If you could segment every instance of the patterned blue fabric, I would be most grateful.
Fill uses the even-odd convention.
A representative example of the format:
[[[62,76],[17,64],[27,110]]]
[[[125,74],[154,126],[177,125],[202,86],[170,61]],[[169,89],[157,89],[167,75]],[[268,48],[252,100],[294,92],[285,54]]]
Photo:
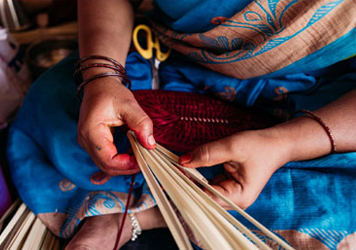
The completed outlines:
[[[103,190],[109,192],[114,191],[128,193],[131,176],[120,176],[112,178],[102,185],[96,185],[91,182],[91,176],[99,171],[90,157],[79,145],[77,141],[77,125],[80,103],[75,96],[76,86],[73,80],[74,64],[78,59],[76,54],[50,70],[35,82],[28,93],[16,120],[12,125],[9,133],[8,156],[12,171],[12,177],[22,199],[35,214],[54,212],[69,214],[69,220],[77,220],[77,224],[81,220],[75,216],[87,196],[93,191]],[[134,52],[128,58],[127,70],[135,74],[128,74],[133,84],[133,89],[141,88],[146,89],[151,87],[151,75],[149,62],[143,60]],[[138,173],[135,179],[134,192],[139,197],[144,193],[149,193],[143,181],[144,177]],[[123,134],[117,133],[116,138],[119,153],[127,150],[129,144],[126,135],[122,140]],[[116,197],[112,192],[109,196],[100,194],[92,196],[92,200],[105,199],[108,208]],[[60,186],[65,179],[76,186],[69,190],[62,190],[68,188]],[[100,214],[94,206],[88,207],[87,216]],[[63,233],[63,237],[71,236]]]
[[[155,11],[161,10],[160,15],[154,14],[155,17],[159,17],[161,22],[164,22],[166,26],[179,32],[189,33],[204,32],[216,26],[210,22],[212,18],[221,16],[222,17],[230,17],[241,10],[249,4],[253,0],[226,1],[204,0],[186,0],[176,1],[156,0],[155,3],[158,7]]]
[[[177,91],[182,90],[204,93],[205,92],[216,95],[221,98],[230,101],[246,106],[254,106],[258,105],[262,108],[266,109],[283,119],[288,119],[292,117],[294,112],[301,109],[307,109],[314,110],[332,101],[335,97],[344,94],[356,86],[354,80],[355,77],[353,72],[356,70],[356,57],[340,62],[329,67],[310,72],[289,74],[288,75],[265,78],[265,77],[242,80],[220,74],[212,71],[202,66],[186,60],[178,55],[173,55],[165,62],[161,63],[160,68],[160,81],[163,88]]]
[[[209,48],[215,48],[211,51],[203,48],[199,51],[190,52],[186,56],[212,69],[212,65],[229,64],[240,61],[246,61],[272,50],[279,54],[278,48],[297,37],[301,37],[310,31],[311,26],[330,17],[335,9],[343,4],[347,4],[346,0],[325,1],[313,14],[305,25],[294,30],[292,34],[288,33],[281,37],[276,35],[284,32],[282,31],[292,24],[287,22],[289,11],[299,5],[302,0],[291,0],[285,4],[280,0],[258,0],[228,1],[201,0],[183,1],[179,2],[160,0],[155,1],[157,7],[152,15],[159,18],[157,19],[173,30],[185,34],[181,35],[176,34],[172,37],[183,42],[195,33],[199,33],[199,43]],[[314,52],[280,69],[265,75],[264,78],[277,77],[298,73],[303,73],[327,67],[356,54],[356,28],[351,26],[351,30]],[[241,36],[231,37],[225,34],[218,34],[214,37],[206,36],[203,32],[210,30],[218,26],[229,27],[233,31],[244,29],[247,33],[252,30],[261,36],[262,41],[254,41],[252,37],[245,37]],[[244,20],[237,22],[228,19],[235,14],[241,11],[250,3],[259,10],[243,12]],[[283,6],[283,11],[276,11],[279,5]],[[305,50],[312,50],[313,44],[308,44],[311,48],[306,47]],[[332,22],[337,22],[339,18],[335,17]],[[267,17],[262,17],[259,13],[264,13]],[[289,46],[295,46],[292,42]],[[221,56],[224,52],[227,56]],[[300,9],[297,11],[306,11]]]
[[[107,191],[90,196],[93,206],[89,206],[86,215],[91,216],[100,214],[95,205],[96,200],[102,199],[107,210],[113,208],[116,201],[116,192],[128,193],[131,176],[117,176],[100,185],[92,184],[91,177],[99,171],[88,154],[77,143],[77,123],[80,105],[75,96],[76,86],[72,78],[74,66],[78,55],[72,55],[40,77],[32,86],[10,130],[8,146],[8,157],[11,167],[13,180],[23,201],[37,214],[55,212],[67,214],[68,218],[60,228],[60,236],[69,237],[76,227],[68,231],[68,225],[73,224],[78,225],[82,218],[77,218],[76,214],[81,208],[86,198],[94,191]],[[263,107],[284,119],[291,118],[294,111],[304,108],[314,110],[328,103],[356,87],[356,58],[342,61],[346,54],[350,54],[350,40],[354,35],[354,30],[327,47],[277,72],[264,77],[242,80],[219,74],[185,59],[173,53],[167,61],[161,64],[159,73],[161,88],[167,90],[207,93],[215,94],[221,98],[247,106],[257,105]],[[326,156],[315,160],[299,162],[290,162],[274,174],[254,204],[246,211],[267,227],[275,231],[294,230],[317,240],[330,249],[336,249],[346,236],[356,232],[356,201],[354,193],[356,186],[356,153],[349,153]],[[191,32],[210,29],[206,21],[211,19],[211,15],[229,16],[245,7],[251,1],[203,1],[203,5],[198,5],[196,1],[174,1],[176,12],[172,12],[171,1],[159,1],[157,3],[161,10],[172,13],[167,20],[174,29]],[[151,88],[151,65],[135,53],[128,55],[126,66],[134,90]],[[142,175],[138,174],[136,178],[134,196],[139,197],[144,194],[150,195]],[[125,152],[130,147],[126,137],[118,131],[115,138],[119,152]],[[202,173],[209,179],[222,170],[220,166],[213,168],[202,168]],[[64,191],[60,186],[64,179],[75,185]],[[334,48],[340,48],[340,54],[335,58]],[[271,7],[279,1],[268,0]],[[181,19],[189,11],[189,19]],[[191,25],[195,14],[198,21]],[[254,227],[238,216],[247,226]],[[204,9],[203,16],[200,8]],[[206,20],[199,19],[206,16]]]
[[[75,84],[72,79],[73,65],[78,58],[75,54],[46,73],[32,86],[16,119],[10,130],[8,149],[8,156],[12,168],[13,180],[23,201],[36,213],[61,212],[71,215],[75,214],[90,191],[100,190],[125,192],[129,190],[130,176],[120,176],[112,178],[103,185],[95,185],[90,182],[90,176],[98,170],[88,155],[78,144],[76,138],[76,130],[79,108],[79,103],[75,97]],[[311,161],[289,163],[273,175],[257,201],[246,211],[269,228],[276,230],[298,230],[320,240],[324,239],[312,229],[335,230],[343,235],[335,244],[348,234],[354,232],[356,202],[352,191],[356,186],[356,152],[329,156]],[[230,81],[199,66],[187,65],[183,68],[177,59],[161,65],[161,77],[164,90],[184,90],[192,92],[200,92],[208,87],[214,86],[211,82]],[[356,73],[344,73],[314,90],[309,90],[306,98],[312,99],[311,106],[322,105],[355,86]],[[134,89],[151,89],[150,64],[134,53],[128,57],[127,70],[132,81]],[[141,175],[137,175],[135,187],[135,193],[138,198],[141,193],[148,192]],[[124,153],[128,147],[127,138],[117,132],[116,139],[119,150]],[[63,192],[58,185],[65,177],[75,184],[75,188],[67,192]],[[202,169],[203,174],[210,178],[222,169],[217,166],[213,171],[209,168]],[[109,197],[98,196],[94,199],[107,199],[107,206],[111,206]],[[87,216],[99,214],[93,206]],[[302,108],[309,108],[305,100]],[[297,100],[303,100],[302,95],[298,95]],[[69,220],[76,220],[73,216]],[[63,233],[63,237],[70,236]]]

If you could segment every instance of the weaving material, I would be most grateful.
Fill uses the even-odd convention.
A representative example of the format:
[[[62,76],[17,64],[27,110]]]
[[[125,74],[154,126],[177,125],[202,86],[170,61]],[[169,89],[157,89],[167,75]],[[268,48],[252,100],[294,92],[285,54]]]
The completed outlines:
[[[0,249],[5,250],[18,250],[22,249],[37,250],[60,250],[60,240],[50,232],[40,220],[27,208],[25,204],[18,199],[10,206],[4,215],[0,217],[0,224],[7,222],[3,230],[0,231]]]
[[[123,212],[130,184],[131,176],[121,176],[111,177],[100,171],[92,161],[89,155],[77,144],[77,122],[80,105],[75,96],[76,86],[72,79],[74,63],[79,59],[74,54],[42,76],[31,88],[15,121],[10,130],[8,149],[8,157],[11,164],[13,179],[21,197],[26,204],[52,232],[61,237],[67,238],[71,236],[84,218],[103,214]],[[355,214],[356,202],[353,192],[356,178],[355,153],[337,154],[306,162],[290,162],[274,174],[257,200],[247,211],[250,215],[297,248],[308,249],[337,249],[355,239]],[[221,97],[235,96],[235,101],[254,100],[256,92],[247,97],[243,94],[253,83],[238,80],[223,76],[185,62],[167,61],[160,68],[162,89],[175,91],[179,89],[189,92],[208,92]],[[307,95],[289,95],[299,102],[293,107],[297,109],[303,108],[311,110],[327,102],[331,96],[335,98],[354,86],[356,74],[341,74],[342,83],[331,79],[331,83],[324,85]],[[151,64],[133,53],[128,56],[126,67],[134,91],[151,88]],[[135,213],[154,206],[155,202],[145,183],[142,175],[137,173],[133,192],[135,199],[129,208],[131,212]],[[118,150],[121,154],[127,152],[129,145],[125,134],[117,132]],[[201,169],[205,178],[210,179],[219,173],[219,166]],[[275,79],[275,83],[298,87],[305,85],[286,79]],[[267,236],[247,223],[243,223],[271,245],[275,244]],[[262,90],[274,93],[274,86],[267,86]],[[344,73],[348,68],[344,65],[351,61],[345,61],[340,66]]]
[[[183,152],[191,150],[202,144],[223,138],[237,132],[247,130],[260,129],[274,125],[277,121],[274,117],[258,110],[251,108],[243,108],[213,97],[212,96],[195,93],[155,90],[142,90],[133,92],[140,105],[152,120],[154,125],[154,135],[157,142],[166,147],[172,150]]]
[[[161,187],[169,195],[171,203],[174,203],[179,213],[184,219],[189,228],[195,235],[196,243],[206,249],[213,250],[217,249],[266,250],[272,250],[267,244],[246,228],[243,224],[236,220],[201,189],[200,185],[227,203],[232,209],[237,211],[241,216],[253,224],[284,249],[289,250],[293,250],[293,248],[287,244],[233,203],[209,185],[207,180],[195,169],[185,168],[178,163],[178,157],[163,147],[158,144],[156,149],[150,150],[145,149],[138,141],[133,132],[129,130],[128,134],[135,156],[162,214],[180,250],[191,249],[187,233],[184,230],[171,204],[166,197]]]

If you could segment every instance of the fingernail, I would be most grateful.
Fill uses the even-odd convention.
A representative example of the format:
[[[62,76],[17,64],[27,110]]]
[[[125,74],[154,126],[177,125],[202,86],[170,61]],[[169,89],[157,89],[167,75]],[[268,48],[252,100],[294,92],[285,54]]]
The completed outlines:
[[[189,152],[189,154],[184,155],[179,158],[180,164],[186,164],[190,162],[191,162],[192,158],[192,156]]]
[[[152,134],[148,137],[148,144],[152,146],[156,144],[156,142]]]

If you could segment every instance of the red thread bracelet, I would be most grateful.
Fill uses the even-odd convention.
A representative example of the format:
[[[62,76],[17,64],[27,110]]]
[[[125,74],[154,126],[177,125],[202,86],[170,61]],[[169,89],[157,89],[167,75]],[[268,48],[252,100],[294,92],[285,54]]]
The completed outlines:
[[[319,123],[323,128],[326,132],[330,140],[331,144],[331,153],[337,153],[336,143],[332,132],[330,128],[326,125],[322,119],[313,112],[306,110],[302,109],[302,110],[297,111],[297,113],[303,113],[307,115],[309,117],[313,119]]]

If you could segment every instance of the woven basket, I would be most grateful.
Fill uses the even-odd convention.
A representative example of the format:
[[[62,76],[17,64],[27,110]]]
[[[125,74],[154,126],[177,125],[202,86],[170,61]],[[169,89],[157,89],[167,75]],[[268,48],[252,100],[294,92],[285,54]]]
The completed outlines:
[[[255,109],[240,107],[216,98],[206,95],[195,93],[155,90],[141,90],[133,92],[139,104],[152,120],[154,125],[154,136],[157,142],[168,149],[180,152],[185,152],[193,149],[202,144],[226,137],[240,131],[266,128],[277,123],[276,119],[270,115]]]

